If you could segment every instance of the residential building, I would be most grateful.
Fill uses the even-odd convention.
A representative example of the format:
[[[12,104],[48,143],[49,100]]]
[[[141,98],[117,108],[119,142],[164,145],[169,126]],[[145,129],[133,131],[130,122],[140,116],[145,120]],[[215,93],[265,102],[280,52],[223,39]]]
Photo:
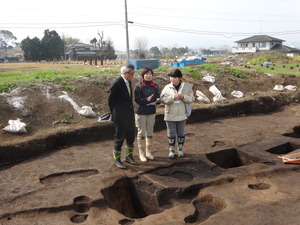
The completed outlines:
[[[237,46],[232,48],[232,53],[236,54],[247,53],[254,53],[260,51],[275,51],[283,53],[288,55],[289,56],[300,55],[300,50],[292,47],[286,46],[282,44],[285,40],[280,39],[276,38],[266,35],[257,35],[250,37],[234,42],[237,43]]]
[[[95,59],[100,57],[98,56],[97,58],[97,52],[92,45],[81,43],[75,43],[68,46],[67,45],[66,54],[66,58],[67,60],[84,61],[88,60],[92,58]]]

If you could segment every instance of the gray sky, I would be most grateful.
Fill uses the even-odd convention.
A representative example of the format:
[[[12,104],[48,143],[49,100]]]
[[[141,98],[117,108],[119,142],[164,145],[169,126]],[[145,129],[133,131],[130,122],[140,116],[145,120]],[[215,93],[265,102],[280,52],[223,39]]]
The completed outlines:
[[[154,46],[161,47],[188,47],[193,49],[208,48],[213,47],[218,48],[227,46],[231,51],[231,47],[236,45],[235,41],[259,34],[264,34],[285,40],[284,45],[300,48],[300,0],[174,0],[170,1],[158,0],[127,0],[128,20],[134,22],[129,27],[129,43],[130,49],[135,49],[135,39],[140,38],[148,39],[148,49]],[[98,31],[104,31],[104,39],[110,38],[113,42],[116,50],[124,51],[126,47],[125,8],[125,0],[98,0],[80,1],[58,0],[45,1],[31,0],[16,0],[11,4],[1,7],[0,20],[0,29],[10,31],[16,36],[19,43],[28,36],[32,38],[37,37],[42,39],[45,29],[54,30],[61,36],[79,38],[81,42],[88,43],[94,38],[98,39]]]

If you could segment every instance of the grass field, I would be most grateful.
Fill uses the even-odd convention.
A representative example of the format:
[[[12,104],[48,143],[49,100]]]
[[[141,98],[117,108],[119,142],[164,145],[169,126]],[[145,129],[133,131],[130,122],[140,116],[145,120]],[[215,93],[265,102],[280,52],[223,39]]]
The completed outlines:
[[[59,83],[74,80],[81,76],[92,75],[100,76],[103,75],[113,75],[118,76],[120,68],[125,62],[115,63],[108,63],[105,65],[93,65],[76,62],[71,63],[62,64],[56,63],[4,63],[0,64],[0,92],[5,92],[21,85],[29,85],[44,82],[50,82]],[[239,66],[235,66],[228,68],[239,75],[239,70],[242,74],[243,71],[257,71],[269,74],[290,74],[300,76],[300,62],[296,61],[295,63],[279,63],[267,66],[262,66],[259,64],[244,64]],[[202,76],[198,69],[186,67],[181,69],[189,73],[195,78],[199,78]],[[208,65],[203,69],[212,70],[219,70],[220,64],[215,64],[207,59]],[[166,71],[169,69],[165,67],[160,67],[154,71]]]
[[[80,64],[62,64],[40,63],[6,63],[4,64],[0,64],[0,91],[6,91],[17,86],[22,85],[27,85],[39,83],[44,82],[54,82],[59,83],[65,81],[69,81],[73,79],[77,79],[78,76],[93,75],[115,75],[119,74],[119,66],[100,66]]]
[[[265,66],[257,65],[248,65],[236,66],[233,68],[240,70],[249,70],[261,72],[269,74],[286,74],[300,76],[300,63],[287,63],[289,64],[277,63],[279,64],[268,65],[270,66],[263,65]]]

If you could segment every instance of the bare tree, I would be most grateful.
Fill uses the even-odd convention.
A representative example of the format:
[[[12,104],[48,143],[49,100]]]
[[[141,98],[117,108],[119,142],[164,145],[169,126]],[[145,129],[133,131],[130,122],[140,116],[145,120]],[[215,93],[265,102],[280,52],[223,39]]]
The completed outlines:
[[[144,59],[146,56],[148,44],[148,39],[145,37],[139,37],[135,39],[135,50],[136,48],[135,53],[136,57],[140,59]]]
[[[90,42],[92,45],[94,49],[95,50],[96,50],[96,46],[97,40],[96,38],[92,38],[94,39],[90,40]]]
[[[100,34],[100,31],[98,31],[99,40],[98,41],[99,51],[101,63],[102,66],[103,64],[103,49],[106,43],[105,44],[104,38],[104,34],[102,30]]]

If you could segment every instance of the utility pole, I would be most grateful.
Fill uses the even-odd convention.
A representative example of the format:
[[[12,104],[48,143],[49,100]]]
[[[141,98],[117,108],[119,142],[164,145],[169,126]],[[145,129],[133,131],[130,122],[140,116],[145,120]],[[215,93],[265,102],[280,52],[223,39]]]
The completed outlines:
[[[125,19],[126,35],[126,57],[127,63],[130,58],[129,53],[129,38],[128,29],[128,25],[127,10],[127,0],[125,0]]]

